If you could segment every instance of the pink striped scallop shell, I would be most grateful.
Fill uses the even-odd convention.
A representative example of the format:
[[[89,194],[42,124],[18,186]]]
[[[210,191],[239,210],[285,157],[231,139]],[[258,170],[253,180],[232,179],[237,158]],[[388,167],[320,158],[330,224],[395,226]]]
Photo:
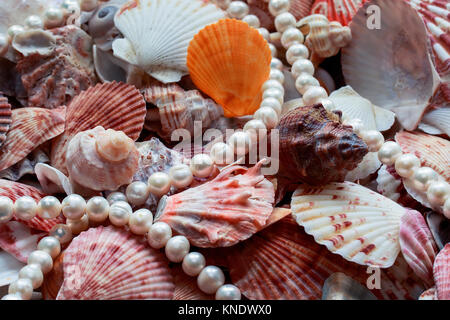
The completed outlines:
[[[347,26],[351,21],[353,17],[361,6],[366,2],[370,0],[316,0],[312,6],[310,14],[321,14],[327,17],[328,21],[336,21],[340,22],[343,26]]]
[[[439,253],[436,257],[433,268],[433,274],[437,292],[437,298],[440,300],[450,300],[450,244],[446,244],[445,246]]]

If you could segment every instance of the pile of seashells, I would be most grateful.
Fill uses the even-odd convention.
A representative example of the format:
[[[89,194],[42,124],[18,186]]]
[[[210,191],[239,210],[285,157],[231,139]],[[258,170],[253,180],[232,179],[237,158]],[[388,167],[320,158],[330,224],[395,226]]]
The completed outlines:
[[[0,5],[0,297],[5,300],[53,299],[175,299],[179,300],[300,299],[348,300],[397,299],[450,300],[450,3],[445,0],[1,0]]]

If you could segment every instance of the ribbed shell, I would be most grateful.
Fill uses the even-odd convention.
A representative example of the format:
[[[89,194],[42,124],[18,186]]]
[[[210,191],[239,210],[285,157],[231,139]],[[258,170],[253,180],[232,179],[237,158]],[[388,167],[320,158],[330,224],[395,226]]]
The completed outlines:
[[[3,170],[15,164],[25,158],[33,150],[43,143],[63,133],[66,109],[64,106],[56,109],[51,110],[39,108],[20,108],[12,111],[12,124],[8,133],[8,138],[0,150],[0,170]]]
[[[11,116],[12,118],[11,106],[9,103],[7,98],[3,96],[1,92],[0,93],[0,148],[4,143],[7,137],[7,134],[10,127],[12,120]]]
[[[436,285],[437,293],[437,298],[440,300],[450,300],[450,244],[447,244],[439,253],[436,257],[433,268],[433,272],[434,280]]]
[[[48,163],[49,159],[46,153],[40,148],[36,149],[25,158],[14,165],[4,170],[0,171],[0,178],[9,180],[14,181],[18,181],[24,176],[30,174],[34,174],[35,172],[34,167],[39,163]]]
[[[136,141],[142,130],[146,112],[146,107],[144,99],[137,89],[133,86],[122,83],[112,82],[111,83],[99,84],[94,87],[92,87],[75,97],[67,109],[66,126],[64,134],[56,140],[53,144],[51,155],[51,162],[53,166],[67,175],[67,170],[65,166],[65,155],[69,140],[78,133],[84,131],[100,126],[106,129],[112,129],[125,132],[132,139]]]
[[[226,117],[234,117],[254,114],[262,100],[261,86],[269,77],[270,69],[271,53],[267,43],[257,30],[250,27],[247,23],[232,19],[224,19],[201,30],[191,42],[188,49],[187,64],[191,78],[196,86],[222,106]]]
[[[200,247],[224,247],[231,246],[250,237],[265,226],[266,222],[273,210],[274,194],[273,184],[263,177],[260,171],[263,162],[250,169],[239,166],[232,166],[225,169],[216,177],[212,180],[194,188],[189,189],[169,197],[163,212],[158,220],[169,224],[173,230],[187,237],[192,245]]]
[[[278,125],[280,140],[280,175],[294,183],[303,182],[312,185],[322,185],[336,181],[343,181],[347,173],[356,168],[368,151],[366,144],[353,132],[351,127],[342,125],[336,115],[326,111],[321,104],[297,108],[284,115]]]
[[[427,212],[426,217],[427,223],[435,241],[439,249],[442,250],[445,245],[450,242],[450,220],[443,215],[435,212]]]
[[[199,288],[197,284],[197,277],[191,277],[184,273],[180,265],[178,265],[171,269],[174,278],[175,288],[173,300],[214,300],[214,295],[208,295],[202,292]]]
[[[403,256],[409,265],[420,278],[429,286],[433,286],[433,263],[437,252],[437,248],[435,242],[431,233],[422,214],[416,211],[408,210],[408,212],[402,217],[400,227],[400,245]]]
[[[356,13],[363,3],[370,1],[368,0],[316,0],[312,6],[310,14],[321,14],[326,16],[329,21],[336,21],[340,22],[343,26],[347,26],[351,21],[353,17]]]
[[[161,253],[149,247],[147,243],[137,239],[128,231],[110,226],[105,228],[101,226],[84,232],[74,239],[64,253],[63,261],[64,279],[56,300],[114,300],[137,299],[172,299],[174,290],[174,286],[168,263]]]
[[[450,137],[450,108],[437,108],[430,111],[424,115],[422,121],[419,125],[419,129],[427,133],[432,134],[445,134]]]
[[[401,218],[408,210],[387,198],[362,186],[348,182],[343,183],[333,183],[317,188],[301,186],[294,192],[291,204],[293,215],[297,222],[304,227],[307,233],[313,235],[317,242],[324,245],[332,252],[340,255],[346,259],[362,265],[375,266],[386,268],[391,266],[395,261],[400,250],[399,235]]]

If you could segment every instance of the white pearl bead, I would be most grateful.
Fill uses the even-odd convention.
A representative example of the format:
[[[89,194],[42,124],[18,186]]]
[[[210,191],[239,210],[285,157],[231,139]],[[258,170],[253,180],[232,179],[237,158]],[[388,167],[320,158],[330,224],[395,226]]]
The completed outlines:
[[[25,31],[25,28],[23,26],[17,25],[13,25],[9,27],[7,31],[8,35],[12,38],[16,37],[14,36]]]
[[[33,291],[33,288],[32,283],[30,279],[22,278],[17,280],[10,284],[8,291],[9,294],[16,294],[20,295],[23,300],[27,300],[31,299]]]
[[[355,134],[360,135],[363,131],[365,129],[364,124],[361,119],[352,119],[344,121],[344,124],[352,127]]]
[[[249,133],[251,141],[251,143],[257,143],[258,139],[258,137],[263,138],[267,135],[267,129],[263,121],[258,119],[252,119],[245,124],[243,129],[244,131]]]
[[[447,219],[450,219],[450,198],[447,198],[445,202],[443,208],[443,212]]]
[[[170,226],[166,223],[162,222],[155,222],[150,228],[147,237],[149,245],[153,248],[158,249],[163,248],[172,236],[172,230]]]
[[[419,190],[420,191],[426,191],[431,183],[431,182],[436,181],[437,181],[439,177],[438,173],[431,168],[429,167],[421,167],[416,170],[415,171],[413,177],[413,181],[415,188]]]
[[[32,15],[26,18],[28,19],[25,20],[25,24],[28,28],[35,29],[42,29],[44,25],[42,19],[38,16],[36,15]]]
[[[4,296],[0,299],[3,300],[23,300],[19,294],[9,294]]]
[[[435,181],[431,183],[427,191],[427,195],[428,199],[433,206],[442,206],[446,200],[450,197],[450,186],[447,182],[443,181]]]
[[[130,205],[126,202],[122,201],[119,201],[114,203],[110,206],[109,217],[109,218],[112,224],[119,227],[127,224],[129,220],[129,216],[131,215],[132,211],[132,209]]]
[[[131,231],[136,234],[138,235],[142,235],[146,234],[149,230],[153,222],[153,217],[152,212],[146,209],[141,209],[134,212],[130,215],[129,221],[128,223]]]
[[[276,57],[272,57],[270,67],[274,69],[277,69],[282,71],[283,69],[283,63],[277,58]]]
[[[81,0],[80,8],[84,11],[88,12],[92,11],[96,9],[98,5],[98,0]]]
[[[64,22],[64,14],[62,10],[58,8],[56,8],[50,7],[45,13],[44,23],[46,28],[51,28],[59,26]]]
[[[282,33],[289,28],[297,26],[296,25],[296,19],[292,14],[288,12],[284,12],[277,16],[276,17],[274,21],[276,29],[278,32]]]
[[[188,166],[184,164],[180,164],[180,165],[173,166],[169,171],[169,176],[171,180],[173,185],[177,188],[185,188],[189,186],[192,182],[193,180],[193,176],[189,166]]]
[[[168,241],[165,248],[165,252],[168,259],[172,262],[178,263],[182,261],[183,261],[184,257],[189,253],[190,246],[189,242],[187,238],[183,236],[175,236],[168,240]]]
[[[218,165],[224,165],[232,163],[234,159],[234,152],[233,148],[229,145],[222,142],[218,142],[212,146],[210,153],[210,155],[213,161]]]
[[[37,250],[32,252],[29,256],[27,260],[28,265],[32,265],[34,264],[39,266],[44,275],[51,271],[53,267],[53,262],[52,257],[46,252],[41,250]]]
[[[0,196],[0,224],[5,223],[11,220],[13,216],[14,210],[14,205],[13,201],[9,198],[4,196]]]
[[[171,180],[168,174],[167,174],[163,172],[158,172],[151,175],[148,181],[148,185],[149,191],[153,194],[157,196],[162,196],[170,191],[171,185]]]
[[[278,89],[284,93],[284,89],[283,85],[279,82],[275,80],[266,80],[268,81],[264,82],[261,88],[262,91],[264,91],[271,88],[275,88]]]
[[[275,80],[279,82],[280,84],[284,84],[285,78],[283,72],[277,69],[271,69],[270,72],[269,79]]]
[[[320,86],[320,84],[318,80],[311,75],[307,73],[303,73],[298,76],[298,77],[295,82],[295,85],[297,90],[300,94],[304,95],[307,90],[312,87],[316,86]]]
[[[304,59],[308,59],[309,55],[309,51],[307,47],[305,45],[298,43],[299,44],[294,44],[290,46],[286,53],[286,58],[289,64],[293,65],[297,60]]]
[[[276,111],[278,116],[282,115],[281,114],[282,108],[282,103],[280,103],[279,99],[278,99],[274,97],[265,97],[267,98],[262,98],[264,99],[261,103],[260,107],[269,107],[275,110]]]
[[[209,155],[205,154],[196,154],[191,160],[190,164],[190,168],[194,176],[201,178],[204,178],[209,177],[214,169],[214,165],[213,161]]]
[[[61,251],[61,247],[60,243],[58,239],[52,236],[48,236],[41,239],[38,244],[38,250],[40,250],[46,252],[54,259],[59,255]]]
[[[79,195],[75,194],[72,194],[63,199],[62,204],[62,210],[63,214],[66,218],[74,220],[79,219],[84,215],[86,208],[86,202],[84,198]]]
[[[77,235],[84,231],[86,231],[89,227],[89,218],[87,214],[84,214],[81,218],[77,219],[66,219],[66,223],[69,227],[71,230],[73,234]]]
[[[376,130],[366,130],[368,131],[364,131],[361,133],[361,137],[366,144],[367,144],[369,151],[370,152],[377,152],[383,146],[384,142],[384,138],[382,134],[378,131]]]
[[[223,285],[225,281],[225,277],[221,269],[215,266],[206,266],[200,273],[197,279],[197,285],[204,293],[209,294],[213,294]]]
[[[306,59],[298,59],[293,63],[291,71],[295,79],[299,77],[302,73],[306,73],[311,75],[312,77],[314,74],[314,66],[310,60]]]
[[[278,124],[279,121],[277,113],[275,110],[269,107],[262,107],[255,112],[254,117],[255,119],[259,119],[263,122],[267,129],[271,129],[275,128]]]
[[[269,88],[264,91],[262,97],[263,99],[270,98],[274,98],[278,100],[280,104],[283,104],[284,102],[284,91],[278,89],[278,88],[272,87],[274,88]]]
[[[32,287],[35,289],[39,288],[42,285],[43,281],[43,274],[41,270],[37,265],[33,264],[29,265],[27,265],[22,268],[19,272],[19,278],[25,279],[29,279],[32,283]]]
[[[412,154],[403,154],[398,157],[395,162],[395,168],[398,174],[402,177],[407,178],[411,177],[416,169],[420,167],[420,161],[417,157]]]
[[[335,110],[335,106],[332,100],[328,99],[324,99],[320,100],[320,102],[325,109],[329,111],[331,111]]]
[[[242,21],[247,23],[250,27],[257,28],[261,27],[260,26],[260,21],[258,17],[254,15],[246,15],[242,20]]]
[[[110,206],[111,205],[115,202],[120,201],[122,201],[127,202],[127,198],[125,194],[121,192],[112,192],[107,196],[107,200]]]
[[[269,11],[273,16],[277,16],[283,13],[288,11],[290,6],[290,0],[270,0],[269,3]]]
[[[268,43],[270,39],[270,34],[268,30],[265,28],[258,28],[257,30]]]
[[[56,197],[50,196],[46,196],[39,201],[37,208],[37,215],[42,218],[45,219],[53,219],[59,216],[61,212],[62,206],[60,202]]]
[[[249,8],[247,4],[245,2],[241,1],[232,1],[229,6],[227,10],[228,15],[232,18],[239,19],[241,19],[245,17],[249,12]]]
[[[126,194],[128,202],[132,205],[136,206],[140,206],[146,203],[147,199],[148,199],[149,195],[148,185],[145,183],[140,181],[136,181],[128,185],[126,189]]]
[[[402,153],[401,147],[395,142],[391,141],[387,141],[389,142],[385,142],[378,152],[378,157],[381,162],[389,166],[394,164],[396,160]]]
[[[72,239],[72,232],[70,228],[70,227],[65,224],[58,224],[54,226],[53,226],[49,233],[49,235],[54,237],[58,239],[61,244],[65,244],[71,241]]]
[[[276,46],[272,45],[274,44],[268,43],[270,51],[271,51],[271,55],[272,57],[276,57],[277,55],[277,50]]]
[[[293,45],[302,43],[304,41],[304,37],[301,31],[294,27],[291,27],[284,31],[281,37],[281,42],[282,46],[286,49]]]
[[[233,134],[229,139],[228,143],[233,149],[236,155],[243,156],[248,153],[251,141],[251,138],[249,134],[245,132],[239,131]]]
[[[303,96],[303,100],[305,105],[313,105],[318,103],[323,99],[327,98],[329,96],[328,95],[325,89],[319,86],[314,86],[309,88],[308,88]]]
[[[28,196],[23,196],[16,200],[14,204],[14,212],[17,218],[27,221],[33,219],[36,215],[37,211],[36,213],[37,206],[36,201],[32,198]]]
[[[86,212],[90,221],[96,222],[99,223],[103,222],[108,218],[110,206],[108,202],[104,197],[97,196],[92,198],[87,202],[86,208]]]
[[[241,293],[239,289],[235,286],[230,284],[228,284],[221,286],[217,291],[215,297],[216,300],[241,300]]]
[[[197,276],[202,270],[206,265],[206,260],[204,256],[200,253],[196,252],[191,252],[186,255],[183,260],[182,264],[182,268],[185,273],[190,276]]]

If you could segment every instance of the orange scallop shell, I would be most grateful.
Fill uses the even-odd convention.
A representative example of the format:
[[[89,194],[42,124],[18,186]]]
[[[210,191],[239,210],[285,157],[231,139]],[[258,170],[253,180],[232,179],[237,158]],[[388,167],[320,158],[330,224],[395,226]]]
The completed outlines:
[[[212,98],[224,108],[225,117],[235,117],[253,114],[258,109],[262,99],[261,86],[269,77],[270,72],[271,52],[267,43],[257,30],[250,27],[247,23],[233,19],[224,19],[201,30],[191,42],[188,49],[187,64],[192,80],[197,87]]]

